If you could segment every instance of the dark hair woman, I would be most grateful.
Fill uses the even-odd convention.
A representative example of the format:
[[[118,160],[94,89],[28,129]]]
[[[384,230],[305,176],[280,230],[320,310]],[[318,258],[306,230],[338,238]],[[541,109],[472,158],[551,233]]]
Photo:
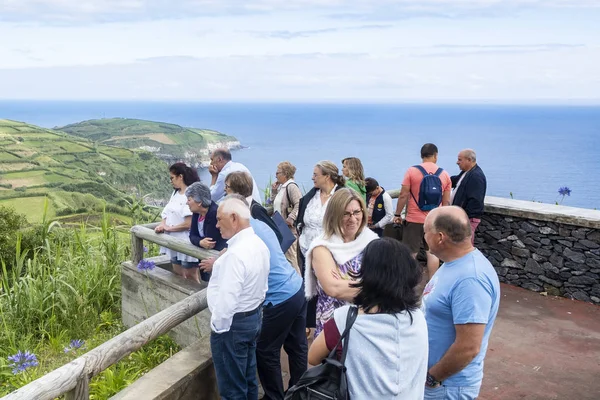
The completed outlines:
[[[160,223],[155,229],[155,233],[165,233],[180,239],[188,240],[192,217],[192,212],[187,204],[187,199],[185,192],[188,186],[199,180],[197,171],[183,163],[175,163],[169,167],[170,181],[174,191],[168,203],[163,210],[161,214],[162,219]],[[161,246],[160,253],[169,255],[172,263],[173,270],[177,275],[185,276],[184,269],[188,269],[197,266],[198,260],[192,257]]]
[[[421,268],[411,255],[408,248],[396,240],[389,238],[373,240],[364,250],[362,267],[360,271],[352,276],[358,281],[351,285],[359,290],[353,301],[359,309],[358,316],[351,330],[345,363],[347,370],[350,398],[415,399],[423,399],[427,371],[428,353],[427,327],[424,315],[419,306],[419,298],[416,289],[421,279]],[[349,305],[337,309],[309,350],[309,364],[318,365],[335,346],[344,328]]]

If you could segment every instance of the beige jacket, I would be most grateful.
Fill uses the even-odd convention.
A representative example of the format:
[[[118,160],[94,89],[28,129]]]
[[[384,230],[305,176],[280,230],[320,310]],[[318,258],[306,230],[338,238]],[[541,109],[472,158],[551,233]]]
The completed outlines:
[[[297,184],[293,181],[288,184],[284,190],[287,190],[287,196],[284,192],[282,200],[281,210],[273,210],[275,211],[279,211],[289,224],[293,225],[297,217],[299,210],[299,204],[302,194]],[[271,191],[271,200],[274,202],[276,196],[281,188],[281,184],[277,189]],[[291,208],[291,210],[288,214],[288,208]],[[289,195],[289,201],[287,200]]]

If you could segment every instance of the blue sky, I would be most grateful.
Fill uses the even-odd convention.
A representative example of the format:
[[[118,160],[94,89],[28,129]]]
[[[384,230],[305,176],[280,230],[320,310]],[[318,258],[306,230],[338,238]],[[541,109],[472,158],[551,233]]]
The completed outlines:
[[[316,101],[555,102],[600,103],[600,0],[421,0],[218,0],[3,0],[0,4],[0,99],[81,99],[251,101]]]

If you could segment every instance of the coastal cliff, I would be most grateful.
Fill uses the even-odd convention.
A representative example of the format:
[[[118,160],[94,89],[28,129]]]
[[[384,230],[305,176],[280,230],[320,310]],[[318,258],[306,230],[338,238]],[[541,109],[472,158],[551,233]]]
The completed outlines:
[[[213,130],[184,127],[174,124],[136,119],[118,118],[107,118],[85,121],[53,129],[72,135],[107,145],[146,151],[169,164],[180,161],[197,168],[208,167],[210,154],[214,149],[223,147],[232,150],[239,149],[243,147],[237,138]]]

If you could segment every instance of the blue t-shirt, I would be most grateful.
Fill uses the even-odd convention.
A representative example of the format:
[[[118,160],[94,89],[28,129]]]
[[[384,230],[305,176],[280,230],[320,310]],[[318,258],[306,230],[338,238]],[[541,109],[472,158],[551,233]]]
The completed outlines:
[[[443,381],[446,386],[471,386],[480,385],[483,377],[483,366],[489,339],[498,310],[500,299],[500,288],[497,274],[492,265],[479,250],[475,250],[456,260],[443,264],[425,287],[423,298],[423,309],[425,313],[429,337],[429,348],[428,369],[440,360],[455,340],[456,335],[454,325],[473,323],[486,324],[480,351],[471,363],[461,371]]]
[[[290,298],[298,292],[302,285],[302,279],[294,269],[286,258],[281,249],[281,246],[276,235],[268,225],[261,221],[251,218],[250,223],[256,234],[268,247],[270,254],[270,271],[268,277],[268,288],[264,304],[265,305],[271,304],[276,305]]]

